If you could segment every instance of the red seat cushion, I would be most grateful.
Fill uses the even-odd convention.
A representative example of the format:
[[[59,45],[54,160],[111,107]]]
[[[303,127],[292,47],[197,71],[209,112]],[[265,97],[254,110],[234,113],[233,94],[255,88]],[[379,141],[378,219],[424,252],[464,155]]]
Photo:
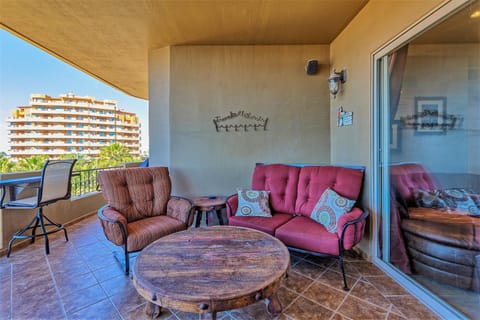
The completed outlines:
[[[302,216],[297,216],[278,228],[275,232],[275,236],[282,241],[285,245],[315,252],[333,255],[339,255],[339,238],[337,234],[328,232],[324,226],[314,221],[308,217]]]
[[[146,218],[132,222],[127,225],[127,248],[129,252],[137,251],[142,249],[146,246],[154,241],[172,233],[173,233],[187,229],[184,222],[165,215]]]
[[[246,227],[262,231],[269,234],[273,236],[275,233],[275,229],[287,222],[289,220],[293,218],[293,216],[289,214],[279,213],[274,213],[271,218],[261,217],[255,217],[233,216],[228,217],[228,224],[233,226]]]

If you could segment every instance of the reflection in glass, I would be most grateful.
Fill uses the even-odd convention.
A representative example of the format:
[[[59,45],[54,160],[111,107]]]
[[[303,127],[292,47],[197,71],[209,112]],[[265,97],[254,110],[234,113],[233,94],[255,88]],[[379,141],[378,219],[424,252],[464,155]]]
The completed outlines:
[[[480,46],[480,18],[476,18],[475,12],[480,12],[480,1],[476,1],[464,9],[386,57],[388,63],[389,107],[381,111],[388,113],[389,122],[388,133],[390,149],[388,166],[390,183],[383,191],[389,194],[390,206],[389,255],[383,258],[464,314],[471,318],[480,318]]]

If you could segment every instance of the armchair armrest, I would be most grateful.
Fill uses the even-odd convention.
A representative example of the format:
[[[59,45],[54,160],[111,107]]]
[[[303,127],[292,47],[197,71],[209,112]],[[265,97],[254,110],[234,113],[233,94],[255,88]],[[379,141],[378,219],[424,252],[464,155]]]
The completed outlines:
[[[121,246],[126,243],[127,235],[127,221],[125,217],[120,213],[111,207],[107,204],[99,209],[97,213],[101,223],[102,227],[107,238],[109,240],[115,244]]]
[[[366,222],[366,219],[369,214],[368,210],[362,210],[358,208],[353,208],[350,212],[341,216],[338,222],[338,232],[341,250],[349,250],[363,239]]]
[[[194,215],[192,214],[193,210],[193,202],[187,198],[176,196],[171,196],[167,204],[167,210],[166,214],[171,217],[184,222],[187,228],[192,225]]]
[[[238,205],[238,194],[233,194],[229,196],[228,196],[226,200],[227,207],[226,205],[226,207],[227,219],[232,216],[234,216],[236,211],[237,211]]]

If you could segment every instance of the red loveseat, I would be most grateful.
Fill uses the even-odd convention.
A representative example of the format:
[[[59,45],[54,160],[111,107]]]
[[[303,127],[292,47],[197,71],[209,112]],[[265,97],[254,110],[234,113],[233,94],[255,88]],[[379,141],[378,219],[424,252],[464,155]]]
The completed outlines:
[[[292,250],[322,255],[334,256],[338,258],[344,282],[344,290],[349,290],[346,281],[343,260],[344,251],[350,249],[363,239],[365,227],[365,222],[368,212],[355,207],[349,212],[341,216],[338,221],[338,231],[334,233],[328,232],[324,226],[310,218],[311,213],[322,194],[328,187],[342,196],[356,201],[361,193],[364,173],[363,169],[332,166],[301,166],[278,164],[260,165],[255,166],[252,181],[252,190],[270,190],[269,200],[272,218],[235,216],[238,205],[238,195],[232,195],[227,200],[227,217],[229,225],[253,228],[267,233],[279,239]]]

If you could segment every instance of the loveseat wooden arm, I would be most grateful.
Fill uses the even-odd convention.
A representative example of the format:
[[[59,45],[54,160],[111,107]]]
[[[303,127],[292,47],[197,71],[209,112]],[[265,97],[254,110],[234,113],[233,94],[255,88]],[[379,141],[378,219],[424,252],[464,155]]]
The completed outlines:
[[[359,208],[353,208],[351,212],[348,213],[341,216],[338,222],[338,231],[339,238],[340,250],[349,250],[363,239],[366,222],[366,218],[368,217],[369,213],[367,210],[363,210]]]
[[[114,209],[107,204],[99,209],[97,213],[101,223],[103,229],[106,236],[108,240],[117,245],[121,246],[125,244],[127,239],[127,221],[125,217],[119,212]]]
[[[193,203],[191,200],[184,197],[176,196],[171,196],[167,203],[167,210],[166,215],[168,216],[184,222],[187,228],[192,225],[194,215],[192,214],[193,210]]]

